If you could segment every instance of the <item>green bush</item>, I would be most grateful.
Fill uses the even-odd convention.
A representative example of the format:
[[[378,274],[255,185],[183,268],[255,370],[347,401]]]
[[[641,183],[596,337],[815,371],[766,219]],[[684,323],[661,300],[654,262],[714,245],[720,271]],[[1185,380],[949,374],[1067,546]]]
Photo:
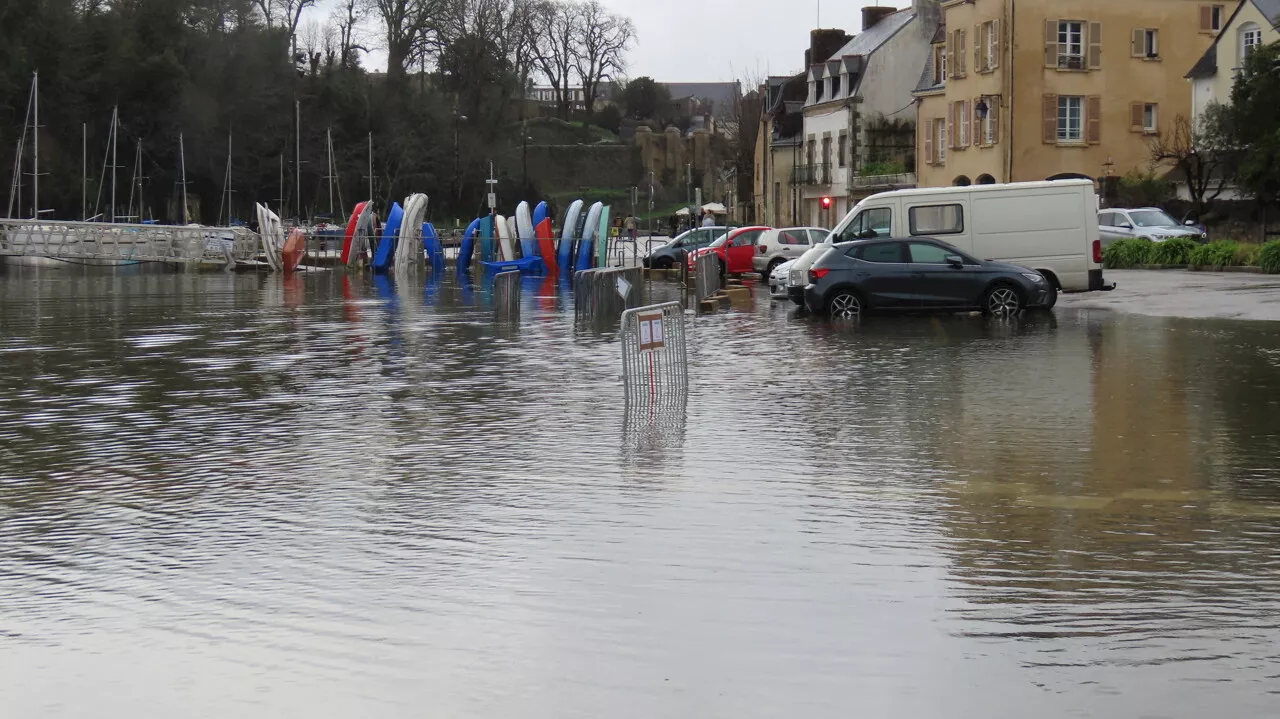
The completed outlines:
[[[1191,254],[1199,244],[1186,237],[1175,237],[1153,245],[1148,256],[1148,263],[1158,265],[1184,265],[1189,264]]]
[[[1252,243],[1242,243],[1237,246],[1236,254],[1233,259],[1233,264],[1237,266],[1247,267],[1256,266],[1261,248],[1259,245]]]
[[[1280,240],[1273,240],[1262,245],[1257,256],[1257,264],[1265,273],[1272,274],[1280,274]]]
[[[1125,269],[1149,263],[1148,259],[1153,250],[1155,243],[1145,238],[1134,238],[1114,241],[1103,250],[1103,266],[1109,269]]]
[[[1241,247],[1234,241],[1218,241],[1198,246],[1193,250],[1189,259],[1189,264],[1196,268],[1220,268],[1234,265]]]

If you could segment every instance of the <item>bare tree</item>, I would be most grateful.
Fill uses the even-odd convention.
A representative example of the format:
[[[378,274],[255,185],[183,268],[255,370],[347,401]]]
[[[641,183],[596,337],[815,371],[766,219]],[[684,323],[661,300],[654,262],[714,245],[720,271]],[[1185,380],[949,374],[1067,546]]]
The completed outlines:
[[[457,0],[370,0],[374,9],[382,19],[385,31],[385,44],[388,55],[387,76],[389,82],[396,83],[404,80],[409,67],[416,64],[425,69],[428,58],[438,51],[441,33],[451,16],[456,12]]]
[[[262,13],[265,24],[269,27],[282,27],[288,29],[291,37],[295,35],[298,29],[303,11],[308,7],[316,5],[317,0],[253,0]]]
[[[343,0],[332,9],[331,20],[337,29],[339,62],[343,67],[355,67],[359,61],[358,53],[370,51],[363,43],[363,34],[362,29],[367,9],[365,0]]]
[[[578,42],[583,34],[583,17],[577,4],[560,0],[541,0],[532,9],[535,35],[532,55],[540,71],[552,88],[559,115],[566,120],[570,116],[570,96],[569,87],[578,57]]]
[[[580,50],[575,56],[574,67],[582,85],[586,112],[589,117],[593,114],[599,88],[607,81],[611,81],[616,73],[621,73],[625,66],[625,54],[635,39],[635,29],[630,19],[613,13],[604,8],[598,0],[588,0],[579,7],[582,36]]]
[[[1227,186],[1234,181],[1234,160],[1229,133],[1225,126],[1226,119],[1221,106],[1212,104],[1196,126],[1182,114],[1175,118],[1172,132],[1155,136],[1148,143],[1152,164],[1169,164],[1184,179],[1197,217],[1202,217]]]

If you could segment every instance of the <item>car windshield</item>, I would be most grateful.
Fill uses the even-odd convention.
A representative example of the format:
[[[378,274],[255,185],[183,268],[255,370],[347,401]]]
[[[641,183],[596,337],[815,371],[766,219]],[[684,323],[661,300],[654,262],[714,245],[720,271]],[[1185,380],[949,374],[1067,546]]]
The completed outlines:
[[[1173,218],[1163,211],[1157,210],[1145,210],[1141,211],[1134,211],[1129,213],[1130,217],[1135,225],[1139,227],[1162,227],[1177,226],[1178,224]]]
[[[725,245],[729,237],[728,233],[721,235],[714,241],[708,246],[710,247],[717,248]]]

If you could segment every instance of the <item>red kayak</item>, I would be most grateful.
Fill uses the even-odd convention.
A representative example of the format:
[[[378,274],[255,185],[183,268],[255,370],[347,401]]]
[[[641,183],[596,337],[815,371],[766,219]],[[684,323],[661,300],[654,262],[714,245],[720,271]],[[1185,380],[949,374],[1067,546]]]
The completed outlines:
[[[282,261],[284,272],[294,272],[300,264],[306,251],[306,233],[300,228],[294,228],[290,232],[282,250]]]
[[[558,272],[554,234],[551,219],[547,218],[540,222],[535,229],[536,236],[539,244],[539,251],[550,275]]]
[[[357,204],[354,209],[346,229],[341,256],[341,265],[346,266],[349,264],[353,242],[359,223],[360,218],[368,202],[364,201]]]

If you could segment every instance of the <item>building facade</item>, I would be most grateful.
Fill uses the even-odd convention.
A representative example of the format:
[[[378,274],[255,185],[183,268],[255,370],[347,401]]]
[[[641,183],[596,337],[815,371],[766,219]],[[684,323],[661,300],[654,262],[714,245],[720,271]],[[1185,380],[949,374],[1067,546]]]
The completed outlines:
[[[936,0],[915,0],[910,7],[901,10],[879,7],[863,8],[863,30],[829,56],[812,51],[806,76],[808,88],[803,111],[803,142],[792,179],[800,194],[799,224],[831,228],[859,198],[890,185],[914,186],[914,177],[909,174],[914,161],[914,108],[912,91],[931,46],[941,14]],[[898,170],[888,174],[875,167]],[[830,198],[830,208],[824,208],[824,198]],[[902,138],[901,144],[893,141],[895,135]]]
[[[1208,4],[1200,0],[1020,0],[1014,13],[1014,0],[945,0],[942,4],[944,30],[936,34],[927,65],[917,82],[917,173],[920,186],[1027,181],[1072,177],[1095,178],[1150,168],[1149,140],[1170,127],[1177,116],[1191,117],[1192,103],[1183,75],[1211,45],[1239,2]]]
[[[1192,84],[1191,97],[1193,119],[1198,122],[1207,107],[1213,104],[1229,104],[1234,83],[1250,53],[1257,47],[1280,41],[1280,0],[1244,0],[1224,22],[1214,42],[1187,75]],[[1212,23],[1212,14],[1207,20]]]
[[[799,196],[793,180],[803,141],[803,107],[807,91],[806,73],[802,73],[788,77],[770,77],[760,89],[765,100],[756,144],[753,221],[776,227],[795,226],[799,224]]]

